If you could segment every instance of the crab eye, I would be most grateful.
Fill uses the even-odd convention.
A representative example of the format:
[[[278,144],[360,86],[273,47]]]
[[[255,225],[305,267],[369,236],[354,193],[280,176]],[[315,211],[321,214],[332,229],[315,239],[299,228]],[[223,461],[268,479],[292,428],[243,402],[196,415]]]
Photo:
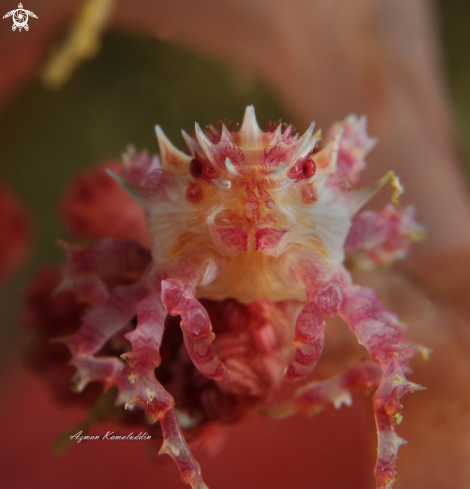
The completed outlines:
[[[203,170],[203,166],[201,162],[196,158],[193,158],[190,163],[189,168],[191,176],[195,178],[200,178],[201,175]]]
[[[220,176],[216,169],[212,165],[208,160],[200,157],[196,151],[195,157],[190,161],[189,166],[189,171],[192,177],[203,180],[210,183],[214,179],[218,178]]]
[[[316,171],[316,166],[314,161],[309,158],[309,159],[302,164],[302,173],[304,178],[307,179],[314,175]]]

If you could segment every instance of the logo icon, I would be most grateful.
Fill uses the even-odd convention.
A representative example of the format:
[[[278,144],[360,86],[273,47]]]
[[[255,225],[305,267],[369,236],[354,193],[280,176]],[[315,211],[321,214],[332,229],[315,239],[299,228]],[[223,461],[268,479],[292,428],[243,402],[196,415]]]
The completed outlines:
[[[29,30],[28,21],[28,17],[30,16],[37,19],[38,17],[32,12],[23,8],[23,6],[20,2],[18,5],[18,9],[9,12],[3,16],[3,20],[8,17],[13,16],[13,21],[12,30],[14,31],[18,28],[20,32],[23,27],[27,31]]]

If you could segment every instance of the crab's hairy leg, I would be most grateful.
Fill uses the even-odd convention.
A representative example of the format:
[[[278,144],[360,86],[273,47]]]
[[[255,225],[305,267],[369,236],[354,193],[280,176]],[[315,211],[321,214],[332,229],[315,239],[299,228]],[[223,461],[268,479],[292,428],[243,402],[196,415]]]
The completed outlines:
[[[348,274],[344,271],[340,280],[343,300],[339,313],[348,324],[360,343],[367,349],[373,361],[381,367],[383,374],[381,381],[373,399],[373,403],[378,435],[378,454],[375,475],[378,489],[390,489],[397,479],[396,463],[398,448],[406,442],[396,434],[396,427],[402,420],[400,399],[406,393],[424,389],[422,387],[407,380],[404,374],[409,371],[408,360],[420,348],[409,345],[404,335],[404,327],[393,314],[389,313],[381,303],[372,289],[353,285]]]
[[[155,421],[163,416],[167,410],[173,407],[174,401],[172,397],[155,378],[155,369],[161,364],[160,348],[164,330],[166,311],[161,301],[159,290],[152,292],[136,304],[138,322],[135,330],[125,335],[132,345],[132,351],[121,355],[128,360],[123,373],[134,385],[134,393],[126,404],[126,408],[136,405],[140,405],[145,410],[146,414]]]
[[[338,409],[343,404],[350,406],[352,403],[351,391],[356,388],[367,392],[377,387],[382,377],[382,371],[379,365],[369,361],[361,363],[336,376],[320,381],[314,381],[298,388],[294,393],[292,399],[282,402],[267,409],[260,410],[262,413],[272,418],[281,419],[292,416],[300,411],[313,415],[322,411],[327,405],[332,404]]]
[[[201,282],[205,276],[209,265],[203,260],[194,258],[182,258],[174,267],[171,273],[171,278],[162,281],[162,300],[171,316],[181,315],[181,326],[187,351],[197,369],[205,376],[214,380],[225,381],[229,380],[230,376],[224,364],[218,357],[212,343],[215,337],[212,329],[212,325],[207,312],[200,302],[195,297],[196,285]]]
[[[181,479],[192,487],[192,489],[208,489],[202,479],[200,467],[191,452],[184,438],[174,409],[170,408],[165,413],[160,420],[163,437],[163,444],[159,454],[167,453],[174,461],[180,472]]]
[[[104,301],[92,307],[83,318],[80,328],[72,335],[57,340],[67,344],[72,354],[71,364],[78,369],[75,377],[77,390],[81,390],[91,381],[102,381],[106,389],[113,385],[117,385],[122,395],[129,392],[131,386],[127,380],[120,375],[124,364],[114,357],[93,357],[100,350],[111,337],[127,325],[136,314],[135,303],[148,293],[148,288],[141,283],[131,285],[115,287]]]
[[[343,403],[349,406],[352,404],[351,391],[354,387],[367,391],[377,387],[382,377],[382,370],[377,364],[370,362],[364,362],[355,366],[341,374],[323,381],[314,381],[296,390],[293,402],[300,409],[308,414],[312,414],[321,410],[328,404],[332,404],[338,409]]]
[[[296,347],[294,357],[284,373],[285,380],[294,381],[302,379],[313,371],[319,359],[323,349],[325,337],[325,318],[334,317],[341,302],[341,294],[338,283],[331,281],[327,281],[325,271],[320,269],[316,266],[310,266],[305,269],[302,279],[306,288],[308,301],[297,317],[293,342]]]
[[[311,373],[315,368],[323,350],[325,338],[325,324],[322,316],[318,321],[311,318],[317,315],[308,310],[311,305],[316,310],[316,304],[308,303],[299,314],[296,324],[297,331],[299,323],[308,323],[309,334],[309,338],[300,337],[296,334],[293,342],[296,347],[293,359],[288,366],[284,374],[284,379],[288,381],[296,381],[300,380]]]
[[[155,377],[155,369],[161,364],[161,357],[159,352],[163,336],[166,311],[161,299],[161,291],[157,288],[136,304],[138,318],[137,328],[124,336],[132,343],[132,351],[123,355],[128,361],[123,372],[135,386],[134,394],[127,403],[125,407],[139,405],[143,407],[147,415],[155,421],[159,420],[161,425],[163,437],[163,445],[159,454],[165,453],[171,456],[179,469],[182,480],[191,485],[192,489],[208,489],[202,479],[200,466],[194,458],[183,436],[174,408],[174,399],[164,388]]]

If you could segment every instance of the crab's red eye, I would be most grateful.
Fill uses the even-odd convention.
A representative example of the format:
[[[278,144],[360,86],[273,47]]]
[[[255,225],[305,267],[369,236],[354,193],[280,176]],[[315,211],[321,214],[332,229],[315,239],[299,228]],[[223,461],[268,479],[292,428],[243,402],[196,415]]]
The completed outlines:
[[[201,162],[196,158],[193,158],[190,163],[189,168],[191,176],[195,178],[199,178],[201,175],[203,170],[203,166]]]
[[[302,164],[302,173],[305,179],[309,178],[315,174],[316,170],[316,166],[314,162],[314,161],[309,158],[309,159]]]

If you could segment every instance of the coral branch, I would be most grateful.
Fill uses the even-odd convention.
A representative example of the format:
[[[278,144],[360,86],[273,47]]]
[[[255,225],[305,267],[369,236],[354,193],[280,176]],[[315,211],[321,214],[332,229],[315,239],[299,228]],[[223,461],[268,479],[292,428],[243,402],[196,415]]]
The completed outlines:
[[[381,368],[384,373],[378,389],[374,395],[373,402],[378,434],[378,455],[375,473],[377,484],[377,489],[390,489],[397,479],[396,464],[398,447],[406,442],[396,434],[396,427],[402,420],[400,400],[402,395],[424,388],[407,380],[404,374],[409,370],[408,359],[419,349],[407,343],[404,333],[404,327],[393,314],[389,313],[381,303],[372,289],[353,285],[347,272],[343,271],[341,282],[341,290],[343,294],[343,301],[339,312],[356,336],[360,344],[366,347],[371,357]]]
[[[98,302],[104,300],[108,295],[108,289],[106,281],[112,282],[117,278],[134,281],[139,279],[151,260],[150,253],[137,242],[132,240],[116,241],[109,238],[104,238],[92,245],[87,247],[62,243],[67,255],[67,262],[61,267],[62,279],[57,291],[69,291],[75,293],[79,299],[89,302]]]
[[[22,204],[10,190],[0,180],[0,220],[1,224],[0,243],[0,281],[21,264],[26,259],[29,252],[30,243],[32,236],[31,224],[28,216]]]

